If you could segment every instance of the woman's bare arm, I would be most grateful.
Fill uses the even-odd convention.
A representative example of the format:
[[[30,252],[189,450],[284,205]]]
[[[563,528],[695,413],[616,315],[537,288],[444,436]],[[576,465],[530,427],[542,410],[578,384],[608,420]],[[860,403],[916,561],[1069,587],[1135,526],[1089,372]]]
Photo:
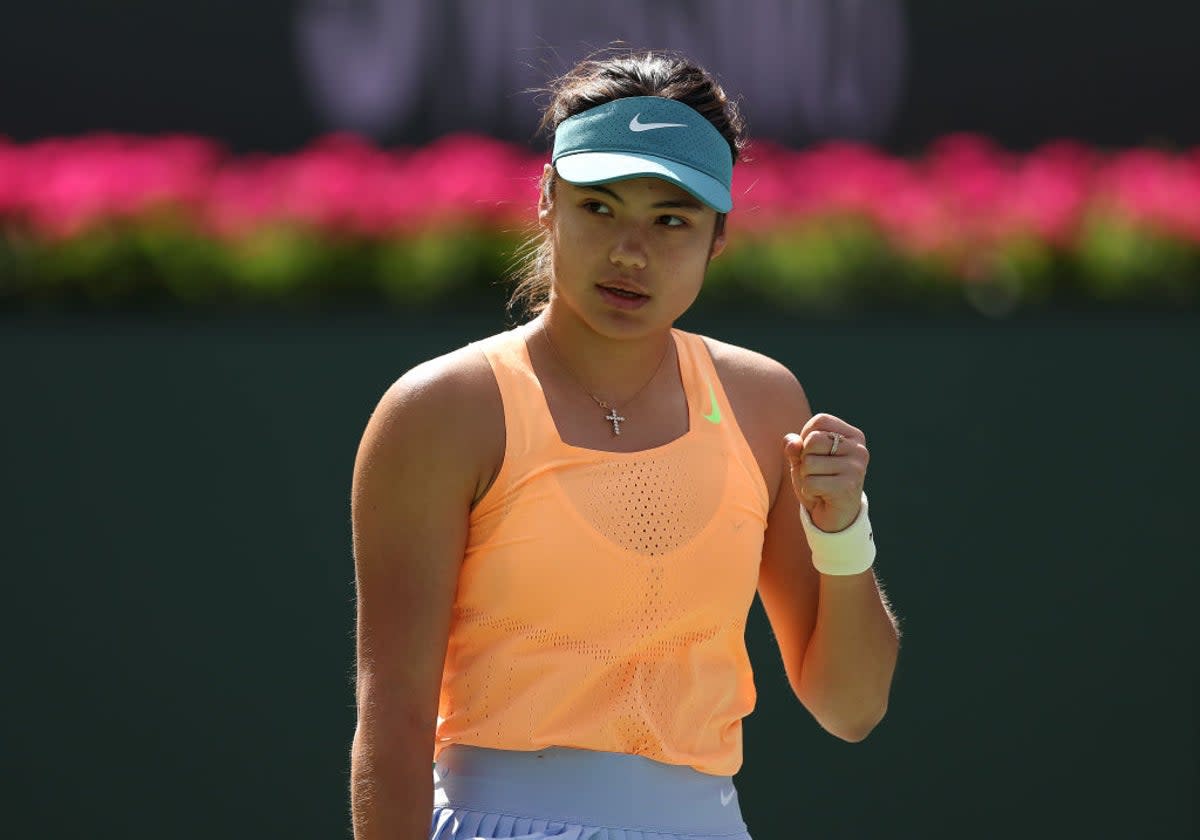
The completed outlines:
[[[353,471],[352,515],[357,591],[357,723],[351,755],[351,806],[355,840],[423,840],[428,837],[433,796],[431,766],[439,689],[450,627],[451,611],[466,541],[470,506],[491,470],[498,430],[484,426],[495,414],[480,410],[480,402],[489,403],[487,363],[477,351],[468,350],[437,359],[408,372],[387,391],[366,427]],[[503,453],[502,408],[498,442]]]
[[[760,569],[758,592],[781,653],[788,678],[797,698],[823,727],[837,737],[854,742],[865,738],[885,713],[898,651],[899,626],[872,571],[845,577],[820,575],[812,565],[812,556],[799,514],[800,509],[784,450],[784,434],[801,431],[813,417],[807,398],[795,376],[780,363],[748,350],[706,338],[739,423],[758,460],[772,500]]]

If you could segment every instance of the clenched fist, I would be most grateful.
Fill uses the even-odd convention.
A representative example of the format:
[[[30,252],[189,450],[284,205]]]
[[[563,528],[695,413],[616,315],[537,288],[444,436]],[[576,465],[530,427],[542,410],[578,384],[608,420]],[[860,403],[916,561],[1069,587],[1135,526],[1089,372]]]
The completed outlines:
[[[826,532],[842,531],[854,522],[859,513],[869,454],[862,431],[834,416],[822,413],[814,415],[799,432],[786,435],[785,452],[790,467],[792,486],[798,500],[818,528]]]

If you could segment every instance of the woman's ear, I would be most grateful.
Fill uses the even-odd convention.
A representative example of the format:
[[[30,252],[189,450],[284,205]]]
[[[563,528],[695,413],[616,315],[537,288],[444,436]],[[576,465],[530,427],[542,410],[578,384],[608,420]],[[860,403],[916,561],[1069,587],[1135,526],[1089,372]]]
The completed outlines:
[[[553,210],[553,200],[552,191],[554,175],[552,164],[545,164],[541,180],[538,204],[538,218],[540,224],[548,224]]]
[[[723,230],[714,237],[710,253],[709,260],[714,259],[722,253],[726,245],[726,236]]]

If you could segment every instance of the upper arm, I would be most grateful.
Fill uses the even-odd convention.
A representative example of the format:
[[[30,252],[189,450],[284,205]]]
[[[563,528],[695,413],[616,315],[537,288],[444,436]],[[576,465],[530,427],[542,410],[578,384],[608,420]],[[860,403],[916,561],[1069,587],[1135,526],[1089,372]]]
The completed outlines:
[[[384,731],[415,727],[432,735],[458,577],[467,539],[470,506],[494,467],[497,433],[503,457],[503,413],[497,430],[494,423],[500,395],[485,390],[496,386],[485,361],[454,354],[411,370],[387,391],[367,424],[355,461],[351,502],[357,601],[356,639],[358,723]]]
[[[755,454],[772,500],[767,522],[758,581],[758,593],[778,645],[791,686],[799,698],[800,673],[808,641],[815,625],[819,590],[819,577],[811,562],[811,552],[804,533],[784,451],[784,436],[790,432],[799,432],[812,415],[806,395],[792,372],[778,362],[747,350],[710,341],[724,383],[742,431]]]
[[[799,513],[799,503],[792,488],[790,472],[784,452],[784,436],[792,431],[798,433],[811,417],[808,401],[800,385],[790,373],[775,382],[769,412],[765,412],[770,430],[764,431],[771,441],[779,468],[774,502],[768,516],[759,577],[758,592],[780,650],[789,682],[798,698],[803,658],[816,621],[820,579],[811,561],[811,554]]]

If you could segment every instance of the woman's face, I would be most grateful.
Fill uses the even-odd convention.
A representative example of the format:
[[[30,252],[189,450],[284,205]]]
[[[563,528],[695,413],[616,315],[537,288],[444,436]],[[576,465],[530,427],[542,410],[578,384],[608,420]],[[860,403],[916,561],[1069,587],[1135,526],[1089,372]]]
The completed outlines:
[[[577,186],[557,178],[552,201],[541,200],[538,218],[547,228],[554,248],[553,306],[564,305],[596,332],[613,337],[643,335],[669,326],[691,306],[700,291],[708,261],[724,249],[724,235],[713,238],[716,213],[682,189],[661,179],[646,177],[587,187]]]

